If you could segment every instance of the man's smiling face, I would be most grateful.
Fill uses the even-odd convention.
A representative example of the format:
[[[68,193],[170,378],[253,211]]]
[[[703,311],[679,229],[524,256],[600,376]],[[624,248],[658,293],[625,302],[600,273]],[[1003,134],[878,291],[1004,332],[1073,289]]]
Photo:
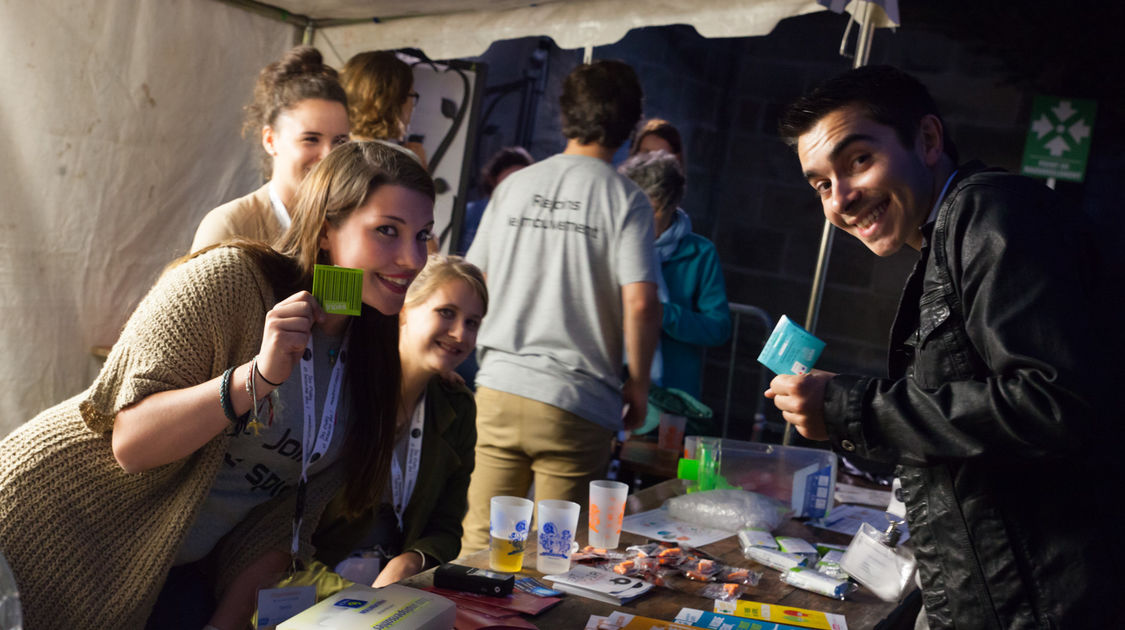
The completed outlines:
[[[934,202],[934,178],[920,131],[913,147],[904,147],[892,127],[873,121],[860,106],[847,106],[828,113],[798,139],[797,151],[805,177],[820,197],[825,216],[832,224],[857,238],[875,254],[885,257],[894,254],[905,244],[919,250],[922,243],[921,226],[927,218]]]

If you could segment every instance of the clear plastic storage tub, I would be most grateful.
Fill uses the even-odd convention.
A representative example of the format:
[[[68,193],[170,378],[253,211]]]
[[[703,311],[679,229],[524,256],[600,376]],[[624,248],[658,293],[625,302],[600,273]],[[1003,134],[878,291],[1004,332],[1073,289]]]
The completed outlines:
[[[827,516],[832,507],[837,469],[837,456],[832,452],[827,450],[716,438],[689,436],[685,439],[684,456],[680,468],[680,477],[695,481],[697,489],[738,488],[760,493],[790,503],[794,517],[806,517],[816,520]]]

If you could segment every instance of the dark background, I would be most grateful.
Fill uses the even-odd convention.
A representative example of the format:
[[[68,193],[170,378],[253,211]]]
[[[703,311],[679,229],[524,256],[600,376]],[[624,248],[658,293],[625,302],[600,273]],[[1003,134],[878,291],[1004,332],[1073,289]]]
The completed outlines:
[[[682,207],[691,215],[695,231],[714,241],[724,265],[729,301],[763,307],[775,320],[783,313],[804,324],[823,221],[818,200],[802,178],[795,154],[775,136],[779,108],[819,81],[851,68],[852,61],[838,54],[848,16],[821,12],[782,21],[770,35],[756,38],[705,39],[687,25],[636,29],[616,44],[594,48],[594,57],[622,59],[636,68],[646,93],[645,115],[669,119],[684,135],[689,186]],[[1086,212],[1099,228],[1090,246],[1101,250],[1116,279],[1122,278],[1124,227],[1120,185],[1125,179],[1121,30],[1125,13],[1118,2],[1104,8],[1040,3],[992,4],[955,0],[938,3],[902,2],[902,27],[876,31],[869,64],[893,64],[917,76],[932,91],[965,161],[974,158],[1018,172],[1034,94],[1039,93],[1099,101],[1086,179],[1081,183],[1058,182],[1057,189],[1076,212]],[[836,232],[816,335],[828,342],[818,368],[883,375],[887,336],[903,283],[917,255],[910,249],[880,260],[850,236]],[[562,78],[581,61],[581,51],[559,49],[546,37],[497,42],[478,60],[487,64],[489,93],[485,96],[474,174],[491,154],[503,146],[522,144],[539,160],[563,150],[556,103]],[[730,436],[746,440],[761,393],[756,357],[767,331],[750,319],[741,322],[731,397]],[[722,421],[731,351],[729,345],[708,350],[702,398]],[[1125,283],[1115,281],[1105,288],[1106,298],[1122,294]],[[779,417],[769,404],[773,428],[780,427]]]

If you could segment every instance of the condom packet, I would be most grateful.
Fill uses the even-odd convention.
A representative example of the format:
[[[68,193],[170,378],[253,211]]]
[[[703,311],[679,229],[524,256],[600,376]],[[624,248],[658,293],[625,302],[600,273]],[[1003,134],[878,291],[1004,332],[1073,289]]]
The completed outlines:
[[[810,543],[802,538],[787,536],[777,536],[775,539],[781,552],[799,555],[806,559],[801,566],[812,566],[819,558],[819,554],[816,548]]]
[[[807,561],[807,557],[796,554],[785,553],[777,550],[768,549],[757,547],[751,547],[743,550],[744,555],[749,559],[753,560],[765,566],[781,571],[785,571],[795,567],[805,566]]]
[[[801,375],[810,371],[820,356],[825,346],[825,342],[819,339],[791,320],[787,316],[782,315],[758,356],[758,362],[777,374]]]
[[[737,534],[740,544],[744,550],[749,547],[758,547],[777,550],[778,544],[775,538],[769,531],[758,528],[744,528],[739,530]]]
[[[782,571],[780,575],[781,580],[795,587],[829,597],[842,600],[857,587],[847,579],[834,578],[806,567],[795,567],[786,571]]]

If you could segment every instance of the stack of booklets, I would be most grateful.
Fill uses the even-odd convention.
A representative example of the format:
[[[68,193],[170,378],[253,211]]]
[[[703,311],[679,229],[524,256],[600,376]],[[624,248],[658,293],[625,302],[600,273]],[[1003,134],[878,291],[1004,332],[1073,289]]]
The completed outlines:
[[[639,579],[628,577],[604,570],[582,565],[577,565],[565,574],[547,575],[545,579],[551,581],[554,589],[616,605],[626,604],[650,591],[654,585]]]
[[[732,615],[738,617],[777,623],[779,628],[788,628],[792,626],[817,630],[848,630],[845,616],[838,614],[800,608],[779,604],[773,604],[744,600],[730,601],[714,600],[714,613],[721,615]]]

